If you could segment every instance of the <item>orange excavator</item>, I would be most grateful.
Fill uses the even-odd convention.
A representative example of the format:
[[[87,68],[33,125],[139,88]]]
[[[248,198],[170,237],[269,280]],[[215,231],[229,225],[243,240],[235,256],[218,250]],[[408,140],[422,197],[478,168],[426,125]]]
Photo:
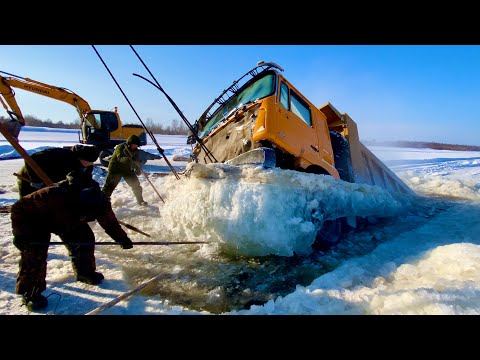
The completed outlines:
[[[100,152],[100,161],[105,164],[105,159],[113,154],[113,148],[118,144],[125,142],[128,137],[132,135],[138,135],[141,141],[141,145],[147,145],[146,133],[141,125],[129,124],[131,125],[123,125],[121,121],[116,106],[114,111],[98,110],[92,110],[88,102],[80,96],[72,91],[62,87],[51,85],[27,78],[0,71],[1,73],[9,76],[4,76],[0,75],[0,101],[12,120],[4,124],[10,134],[17,140],[21,129],[25,124],[25,120],[21,110],[16,101],[16,94],[13,88],[17,88],[44,96],[67,103],[75,107],[80,118],[81,130],[79,133],[79,142],[83,144],[88,144],[95,145]]]

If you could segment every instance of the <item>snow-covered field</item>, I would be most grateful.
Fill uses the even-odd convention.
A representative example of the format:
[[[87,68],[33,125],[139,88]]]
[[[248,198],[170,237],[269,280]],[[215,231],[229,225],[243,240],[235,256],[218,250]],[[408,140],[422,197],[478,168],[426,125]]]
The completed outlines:
[[[152,241],[209,241],[207,245],[137,246],[128,251],[116,246],[96,246],[97,267],[106,277],[98,287],[75,282],[66,249],[62,246],[50,246],[49,253],[46,294],[50,306],[39,314],[78,315],[87,313],[154,277],[150,285],[105,310],[101,314],[415,314],[480,314],[480,204],[479,199],[480,153],[398,148],[369,147],[372,152],[383,161],[420,196],[414,198],[393,196],[376,187],[341,182],[325,177],[273,169],[266,171],[251,167],[236,171],[227,166],[217,166],[206,174],[193,171],[179,180],[172,175],[157,176],[152,173],[168,172],[169,168],[164,160],[149,161],[145,168],[165,202],[161,201],[146,179],[141,178],[145,198],[151,205],[146,208],[137,206],[129,187],[123,181],[112,194],[112,205],[118,218],[149,233]],[[15,281],[20,252],[12,245],[9,213],[1,213],[0,221],[0,314],[28,314],[19,296],[15,294]],[[340,244],[325,252],[312,252],[310,245],[315,234],[315,219],[311,217],[312,209],[321,209],[326,219],[351,214],[371,219],[368,225],[350,232]],[[9,205],[19,199],[15,173],[24,164],[7,141],[0,138],[0,205]],[[77,131],[25,127],[20,136],[20,143],[29,153],[51,146],[73,145],[79,141]],[[187,155],[191,152],[185,136],[157,136],[158,142],[177,171],[182,171],[187,163],[173,160],[174,155]],[[96,223],[90,223],[99,241],[112,241]],[[102,186],[106,172],[97,167],[93,175]],[[149,241],[142,235],[126,229],[133,241]],[[143,150],[156,152],[155,146],[149,143]]]

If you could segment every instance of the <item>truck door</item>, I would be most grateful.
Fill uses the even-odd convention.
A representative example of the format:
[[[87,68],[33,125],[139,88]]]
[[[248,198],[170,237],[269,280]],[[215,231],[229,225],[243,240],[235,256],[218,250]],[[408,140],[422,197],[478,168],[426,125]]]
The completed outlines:
[[[277,128],[276,141],[278,145],[298,158],[303,158],[308,161],[315,164],[319,162],[319,153],[318,138],[312,126],[312,110],[307,102],[299,95],[294,90],[289,88],[287,84],[282,81],[280,84],[279,99],[279,103],[276,122]]]

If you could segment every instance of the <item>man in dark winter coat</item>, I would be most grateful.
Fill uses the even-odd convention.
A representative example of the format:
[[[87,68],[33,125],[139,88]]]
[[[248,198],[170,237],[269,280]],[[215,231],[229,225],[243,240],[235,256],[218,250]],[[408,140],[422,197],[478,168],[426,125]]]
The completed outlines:
[[[99,284],[105,277],[96,270],[94,251],[95,236],[87,222],[97,220],[100,225],[111,238],[122,245],[122,249],[131,249],[133,245],[127,234],[121,227],[112,209],[109,201],[98,187],[83,188],[82,184],[78,184],[70,175],[66,180],[44,188],[25,196],[12,205],[11,212],[13,243],[21,252],[15,292],[22,295],[24,303],[31,310],[44,309],[48,304],[47,299],[41,294],[46,288],[46,273],[49,242],[52,234],[57,234],[64,243],[69,252],[76,280],[94,285]]]
[[[145,164],[147,160],[160,159],[162,156],[155,155],[139,149],[140,143],[140,138],[135,135],[131,135],[125,143],[117,145],[109,162],[108,171],[102,191],[110,198],[111,195],[122,178],[123,177],[128,185],[131,187],[137,202],[140,206],[149,204],[143,199],[142,190],[138,177],[141,173],[143,164]]]
[[[86,177],[92,177],[93,167],[93,163],[98,159],[99,153],[96,147],[91,145],[85,145],[77,144],[70,149],[64,148],[49,148],[32,154],[31,157],[54,183],[64,180],[67,174],[73,171],[85,174]],[[42,181],[31,167],[26,163],[18,173],[19,174],[18,185],[20,198],[33,192],[45,186]]]

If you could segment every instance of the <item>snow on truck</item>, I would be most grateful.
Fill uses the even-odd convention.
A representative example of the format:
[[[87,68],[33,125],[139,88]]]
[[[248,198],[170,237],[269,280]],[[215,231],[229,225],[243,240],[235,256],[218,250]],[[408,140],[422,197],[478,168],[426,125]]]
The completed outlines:
[[[311,102],[282,75],[283,69],[275,63],[259,62],[256,67],[246,73],[220,94],[192,126],[194,133],[189,137],[187,142],[193,145],[192,156],[194,163],[205,164],[220,162],[233,165],[252,164],[317,174],[328,175],[347,182],[380,186],[392,193],[415,194],[412,190],[370,151],[360,141],[356,123],[345,113],[340,113],[330,102],[318,107]],[[336,229],[327,233],[340,233],[342,221],[338,220],[323,225]]]

